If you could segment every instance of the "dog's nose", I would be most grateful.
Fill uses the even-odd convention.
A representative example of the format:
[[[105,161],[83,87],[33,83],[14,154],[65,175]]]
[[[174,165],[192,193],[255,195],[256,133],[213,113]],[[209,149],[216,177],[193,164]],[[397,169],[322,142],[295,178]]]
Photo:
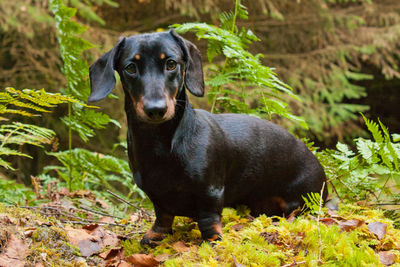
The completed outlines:
[[[157,120],[162,119],[165,114],[167,111],[167,106],[166,101],[162,100],[158,100],[156,101],[152,101],[144,105],[143,109],[146,114],[150,119]]]

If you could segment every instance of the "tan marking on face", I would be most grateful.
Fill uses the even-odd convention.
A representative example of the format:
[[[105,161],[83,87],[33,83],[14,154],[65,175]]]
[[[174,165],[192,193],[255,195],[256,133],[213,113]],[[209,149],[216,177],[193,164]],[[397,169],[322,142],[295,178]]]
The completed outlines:
[[[138,54],[136,54],[135,57],[136,60],[140,60],[140,55]]]
[[[166,56],[165,53],[161,53],[160,55],[160,59],[165,59]]]
[[[168,120],[172,119],[175,113],[176,97],[178,90],[177,90],[173,93],[175,94],[171,97],[167,97],[167,111],[164,115],[163,118],[164,120]]]
[[[133,104],[135,110],[138,117],[144,120],[150,120],[150,119],[146,114],[143,109],[143,103],[142,98],[143,98],[142,96],[140,101],[136,101],[136,99],[130,94],[129,94]]]

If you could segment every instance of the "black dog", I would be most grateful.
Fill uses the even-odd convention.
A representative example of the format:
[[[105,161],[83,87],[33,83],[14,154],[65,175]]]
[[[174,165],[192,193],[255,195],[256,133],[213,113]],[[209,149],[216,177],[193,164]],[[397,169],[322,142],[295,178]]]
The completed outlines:
[[[201,57],[197,47],[172,31],[167,32],[138,35],[121,39],[114,48],[97,60],[90,68],[91,94],[88,101],[96,101],[105,98],[115,86],[114,69],[119,73],[125,94],[125,107],[128,123],[128,152],[135,182],[145,192],[154,204],[156,220],[153,226],[142,239],[142,244],[162,239],[166,233],[170,233],[174,216],[185,216],[193,218],[197,221],[203,239],[212,241],[221,238],[221,210],[226,206],[247,205],[253,214],[286,215],[303,203],[301,196],[311,192],[319,192],[326,178],[323,169],[315,157],[302,142],[280,127],[270,122],[250,116],[234,114],[215,115],[203,110],[193,109],[189,103],[185,88],[195,96],[204,96],[204,84]]]

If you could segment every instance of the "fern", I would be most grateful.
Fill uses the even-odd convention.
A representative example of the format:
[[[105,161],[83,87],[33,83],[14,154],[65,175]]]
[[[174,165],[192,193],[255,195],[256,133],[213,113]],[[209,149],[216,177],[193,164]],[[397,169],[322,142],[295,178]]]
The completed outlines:
[[[5,203],[11,205],[26,205],[28,201],[32,201],[35,197],[35,193],[31,189],[24,186],[16,183],[16,182],[4,179],[0,176],[0,203]],[[0,161],[1,163],[1,158]]]
[[[86,50],[93,47],[93,45],[79,36],[87,28],[73,20],[77,10],[66,6],[63,0],[52,0],[50,6],[50,10],[54,13],[57,29],[61,55],[64,63],[63,72],[67,79],[67,88],[64,92],[79,100],[79,104],[69,105],[69,115],[61,120],[72,130],[76,131],[83,141],[87,142],[89,138],[95,135],[94,129],[104,128],[105,125],[111,122],[116,123],[110,117],[102,113],[89,110],[83,109],[81,104],[87,101],[90,91],[88,76],[89,76],[89,67],[86,61],[82,60],[82,53]],[[107,3],[112,4],[113,2],[108,0]],[[72,4],[78,4],[76,0]],[[73,148],[70,142],[69,147]],[[98,0],[96,2],[104,2]],[[68,137],[71,141],[71,136]]]
[[[272,69],[261,64],[260,59],[263,55],[260,54],[254,55],[247,50],[249,45],[254,41],[259,40],[252,31],[237,27],[236,24],[237,19],[248,19],[248,14],[246,8],[241,4],[239,0],[236,0],[234,12],[225,12],[220,15],[220,27],[204,23],[193,23],[177,24],[173,25],[178,33],[184,33],[191,31],[196,33],[197,37],[208,41],[207,55],[210,63],[209,72],[206,83],[210,88],[208,96],[212,106],[211,111],[223,112],[224,111],[245,113],[260,117],[271,119],[272,115],[276,114],[298,122],[302,127],[307,128],[307,125],[303,119],[292,114],[289,109],[285,99],[288,96],[294,99],[299,100],[290,87],[278,79]],[[226,58],[223,64],[217,63],[213,64],[214,59],[219,55],[223,55]],[[249,103],[253,101],[257,101],[257,108],[252,108]]]
[[[355,138],[356,152],[355,154],[346,144],[337,143],[337,151],[327,150],[321,155],[319,155],[321,160],[325,166],[326,173],[342,193],[351,199],[365,200],[366,199],[378,201],[385,200],[394,200],[400,179],[400,171],[399,167],[400,153],[400,145],[397,140],[393,141],[386,126],[378,119],[378,123],[368,119],[361,114],[369,131],[373,139]]]
[[[57,158],[62,164],[62,166],[49,166],[45,167],[44,172],[56,171],[59,176],[69,185],[71,186],[71,190],[89,189],[94,191],[103,192],[107,189],[116,192],[127,192],[129,196],[136,193],[136,197],[144,198],[145,196],[143,192],[132,182],[132,174],[127,162],[110,155],[105,155],[98,153],[89,151],[84,149],[77,148],[70,151],[65,151],[49,153],[48,154]],[[70,153],[74,154],[71,158]]]
[[[307,193],[307,196],[302,196],[302,198],[304,201],[303,212],[309,210],[310,213],[314,214],[318,214],[319,212],[320,206],[322,210],[323,209],[326,209],[322,207],[324,203],[320,203],[321,199],[321,197],[319,193],[310,192],[312,193]]]
[[[79,101],[71,97],[59,94],[47,93],[44,89],[38,90],[25,89],[21,91],[10,87],[7,87],[4,92],[0,92],[0,114],[5,115],[16,114],[29,117],[36,116],[40,116],[39,112],[50,112],[50,108],[54,107],[58,104],[65,103],[75,103]],[[22,152],[22,147],[24,144],[28,144],[41,147],[45,144],[51,144],[55,135],[55,131],[35,125],[17,122],[13,122],[10,124],[0,124],[0,166],[1,166],[7,169],[15,170],[12,166],[10,162],[6,161],[3,157],[12,156],[19,156],[31,158],[28,154]],[[9,119],[5,117],[1,117],[3,121]]]
[[[44,89],[40,90],[32,90],[30,89],[18,90],[11,87],[7,87],[4,92],[0,92],[0,114],[19,114],[19,115],[32,117],[33,116],[38,116],[38,112],[41,113],[46,112],[50,112],[49,108],[55,107],[57,105],[63,103],[78,103],[79,101],[72,97],[64,95],[46,92]],[[1,116],[2,120],[6,120],[7,119]],[[82,106],[86,106],[85,104],[81,103]]]

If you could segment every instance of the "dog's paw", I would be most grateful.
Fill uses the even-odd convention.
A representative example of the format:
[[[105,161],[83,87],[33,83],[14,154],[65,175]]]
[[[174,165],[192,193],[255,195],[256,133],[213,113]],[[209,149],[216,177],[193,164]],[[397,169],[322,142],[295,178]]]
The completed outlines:
[[[143,237],[140,243],[142,246],[146,246],[155,247],[159,245],[161,240],[162,240],[166,237],[164,236],[168,233],[161,233],[153,231],[153,229],[149,229]]]

